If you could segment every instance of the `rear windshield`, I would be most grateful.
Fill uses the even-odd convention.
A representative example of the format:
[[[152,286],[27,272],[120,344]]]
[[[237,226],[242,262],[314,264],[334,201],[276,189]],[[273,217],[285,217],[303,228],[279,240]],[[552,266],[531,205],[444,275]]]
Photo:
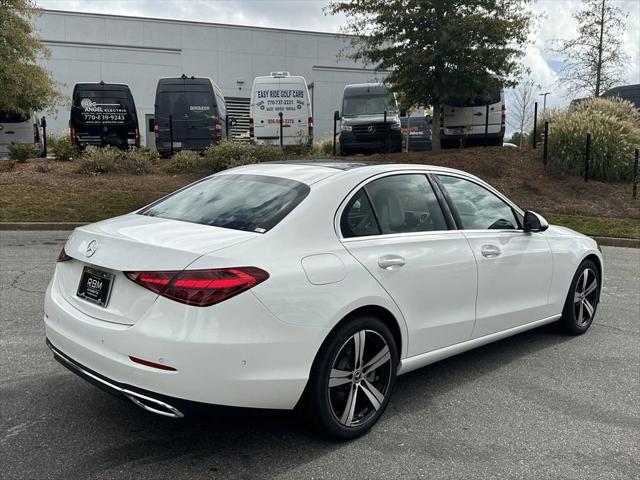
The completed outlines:
[[[165,117],[171,115],[175,119],[183,119],[186,115],[189,119],[196,120],[203,120],[218,115],[213,93],[209,91],[186,90],[188,91],[160,91],[159,96],[158,115]]]
[[[29,116],[20,113],[0,111],[0,123],[21,123],[25,122],[29,120]]]
[[[239,230],[264,233],[271,229],[292,211],[309,194],[309,187],[302,183],[284,178],[255,175],[230,174],[211,177],[186,188],[142,210],[139,214]]]
[[[447,105],[458,107],[465,107],[482,106],[489,105],[497,103],[501,101],[500,90],[496,89],[482,96],[478,96],[472,100],[456,101],[451,101],[447,102]]]
[[[394,113],[398,110],[395,98],[391,93],[386,94],[369,94],[353,96],[345,96],[343,100],[343,110],[342,115],[346,117],[351,116],[373,114],[382,114],[386,111],[389,113]]]
[[[87,90],[77,91],[74,97],[74,102],[72,116],[73,121],[87,125],[122,125],[132,123],[134,116],[134,106],[130,95],[128,92],[120,90],[99,90],[93,91]]]

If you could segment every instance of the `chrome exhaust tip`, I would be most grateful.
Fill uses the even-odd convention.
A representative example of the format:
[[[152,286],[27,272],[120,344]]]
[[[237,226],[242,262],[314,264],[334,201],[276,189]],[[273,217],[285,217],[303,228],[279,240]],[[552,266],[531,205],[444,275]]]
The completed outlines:
[[[167,403],[123,388],[121,392],[124,395],[136,405],[145,410],[155,414],[172,418],[184,418],[184,414],[178,409]]]

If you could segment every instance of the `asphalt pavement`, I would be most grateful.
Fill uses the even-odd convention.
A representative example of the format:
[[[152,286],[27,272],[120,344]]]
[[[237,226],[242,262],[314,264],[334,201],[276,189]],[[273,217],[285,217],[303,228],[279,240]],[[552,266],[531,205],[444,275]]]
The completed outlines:
[[[215,410],[198,418],[175,420],[155,416],[103,392],[75,376],[54,361],[44,342],[42,296],[68,232],[0,232],[0,479],[96,479],[119,478],[154,479],[225,479],[382,478],[627,479],[640,478],[640,250],[604,246],[605,287],[595,322],[587,334],[579,337],[560,336],[552,327],[543,327],[463,354],[400,377],[387,412],[367,436],[347,443],[334,443],[321,438],[303,426],[304,419],[287,412]]]

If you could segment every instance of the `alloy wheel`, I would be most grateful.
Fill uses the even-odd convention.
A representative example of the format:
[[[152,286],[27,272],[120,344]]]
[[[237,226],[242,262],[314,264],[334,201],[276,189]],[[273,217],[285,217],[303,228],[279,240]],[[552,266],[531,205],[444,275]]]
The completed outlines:
[[[391,382],[391,353],[386,341],[380,334],[375,331],[366,329],[357,332],[347,339],[338,352],[333,362],[328,381],[328,395],[331,411],[340,424],[347,427],[355,427],[363,424],[373,417],[383,404]]]
[[[593,319],[597,303],[598,287],[598,278],[595,272],[590,268],[585,268],[576,283],[573,302],[574,313],[577,324],[581,327],[587,326]]]

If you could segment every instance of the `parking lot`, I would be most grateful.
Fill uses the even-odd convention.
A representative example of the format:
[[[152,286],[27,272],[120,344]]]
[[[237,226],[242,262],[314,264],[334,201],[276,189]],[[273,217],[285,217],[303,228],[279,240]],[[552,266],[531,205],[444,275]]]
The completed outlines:
[[[367,436],[349,443],[330,443],[304,428],[302,419],[290,413],[215,409],[205,416],[179,421],[151,415],[129,403],[116,399],[76,377],[54,361],[44,342],[42,300],[58,253],[69,232],[0,232],[0,477],[8,479],[179,478],[510,478],[624,479],[639,478],[640,461],[640,250],[604,247],[605,269],[604,292],[595,323],[584,337],[563,337],[547,326],[466,353],[400,377],[387,413]]]

